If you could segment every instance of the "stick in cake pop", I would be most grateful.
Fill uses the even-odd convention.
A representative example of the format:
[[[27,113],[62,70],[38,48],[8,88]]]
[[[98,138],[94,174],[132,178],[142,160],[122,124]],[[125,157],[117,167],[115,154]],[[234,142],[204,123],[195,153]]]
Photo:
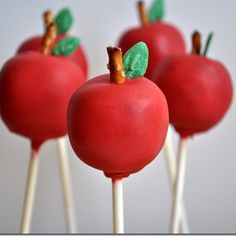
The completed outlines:
[[[122,179],[112,179],[112,196],[113,222],[113,233],[119,234],[123,234],[124,232],[124,214],[123,195],[123,184]]]
[[[186,166],[186,139],[182,138],[180,140],[178,152],[177,157],[177,169],[175,182],[173,188],[173,198],[171,214],[171,233],[179,233],[179,226],[182,208],[182,205],[184,185]]]
[[[68,115],[67,122],[69,138],[74,151],[81,160],[92,167],[103,171],[106,176],[112,179],[113,189],[114,233],[123,233],[123,208],[122,185],[122,179],[141,170],[152,161],[160,151],[164,143],[168,126],[168,107],[164,95],[155,84],[143,77],[148,63],[148,53],[147,46],[143,43],[138,43],[129,50],[122,60],[122,53],[120,48],[107,47],[109,62],[108,66],[110,74],[101,75],[87,82],[75,92],[70,101],[68,108]]]
[[[56,35],[56,26],[52,23],[48,25],[46,33],[42,41],[42,46],[39,52],[27,52],[17,55],[8,61],[3,67],[0,77],[0,85],[1,113],[3,120],[11,132],[14,132],[30,139],[32,144],[32,155],[29,167],[28,176],[33,176],[33,180],[28,180],[28,186],[26,188],[21,233],[29,233],[35,187],[37,164],[37,159],[35,156],[38,152],[40,147],[46,140],[58,138],[66,135],[67,131],[66,126],[66,112],[68,103],[70,98],[73,93],[86,79],[84,74],[79,67],[65,59],[62,55],[67,53],[67,49],[76,48],[78,44],[76,38],[63,39],[53,49],[52,54],[58,54],[59,50],[62,56],[51,55],[50,47],[54,42]],[[70,45],[65,45],[70,42]]]
[[[28,174],[26,184],[25,195],[24,199],[22,215],[21,222],[21,227],[20,232],[23,233],[29,233],[31,224],[33,208],[34,204],[35,192],[35,188],[37,183],[38,169],[39,156],[37,151],[32,149],[31,152],[28,169]]]
[[[172,193],[174,193],[175,183],[177,174],[176,169],[177,169],[176,166],[175,155],[173,146],[172,142],[171,133],[170,127],[167,134],[167,136],[164,147],[165,157],[168,175],[169,175],[169,180],[171,188]],[[180,220],[178,227],[179,227],[179,232],[184,233],[189,233],[189,228],[185,208],[183,200],[180,204],[181,211]]]
[[[177,172],[177,176],[174,190],[175,192],[172,205],[172,216],[171,233],[178,233],[178,224],[181,210],[180,205],[183,194],[186,159],[186,143],[189,138],[197,133],[206,132],[220,122],[229,108],[232,101],[233,91],[230,75],[224,65],[217,61],[207,58],[206,54],[213,36],[212,34],[209,35],[206,46],[204,51],[204,55],[201,55],[201,37],[199,32],[194,32],[192,40],[193,46],[192,55],[181,55],[171,56],[163,61],[160,65],[154,80],[162,90],[166,96],[168,103],[170,115],[170,121],[176,130],[180,135],[180,141],[178,155]]]
[[[72,183],[71,179],[69,161],[69,157],[67,153],[66,143],[66,139],[64,138],[60,138],[56,140],[58,156],[60,172],[62,189],[63,195],[64,208],[66,224],[67,232],[72,233],[76,233],[77,231],[76,220],[75,213],[74,200],[72,188]]]

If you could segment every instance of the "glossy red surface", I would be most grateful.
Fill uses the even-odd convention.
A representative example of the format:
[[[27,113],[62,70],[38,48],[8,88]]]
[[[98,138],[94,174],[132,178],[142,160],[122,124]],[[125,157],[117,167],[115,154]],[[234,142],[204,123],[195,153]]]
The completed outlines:
[[[11,59],[4,65],[0,75],[0,89],[1,111],[2,118],[5,123],[11,132],[19,134],[28,138],[32,141],[34,148],[37,149],[42,143],[48,139],[57,138],[63,136],[67,133],[66,122],[66,113],[69,100],[78,87],[85,81],[85,76],[78,66],[59,57],[48,56],[44,56],[40,53],[34,52],[25,52],[27,53],[17,55]]]
[[[88,75],[88,65],[86,57],[83,49],[80,45],[77,49],[71,56],[65,58],[73,62],[80,67],[85,74],[86,78]],[[21,53],[27,51],[39,51],[42,39],[42,36],[36,36],[29,39],[22,43],[17,52],[17,53]],[[54,45],[59,41],[65,37],[68,37],[68,35],[64,34],[62,34],[57,37],[57,38]]]
[[[95,168],[103,171],[107,177],[114,178],[122,178],[139,171],[151,162],[161,150],[165,140],[169,120],[167,103],[165,97],[159,88],[152,82],[143,77],[125,81],[125,83],[120,85],[110,81],[110,75],[102,75],[89,81],[79,88],[72,98],[69,104],[67,123],[70,141],[75,152],[82,161]]]
[[[184,53],[185,51],[185,43],[183,37],[179,31],[173,26],[169,24],[165,23],[161,21],[157,21],[146,26],[142,26],[129,30],[125,33],[121,37],[118,44],[122,49],[123,53],[124,53],[135,44],[141,41],[145,42],[149,50],[149,63],[147,71],[145,75],[147,78],[152,80],[153,74],[156,70],[160,62],[166,57],[173,54]]]
[[[223,117],[227,111],[232,101],[233,91],[232,85],[229,73],[221,63],[202,56],[192,55],[183,55],[179,56],[172,56],[162,62],[157,71],[154,81],[161,89],[166,96],[169,108],[170,117],[170,121],[181,136],[185,137],[193,135],[197,133],[203,132],[208,130],[217,124]]]

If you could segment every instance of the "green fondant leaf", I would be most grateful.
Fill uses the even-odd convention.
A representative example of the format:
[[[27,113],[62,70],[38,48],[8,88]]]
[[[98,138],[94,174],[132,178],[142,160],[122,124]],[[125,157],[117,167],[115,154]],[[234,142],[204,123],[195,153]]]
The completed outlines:
[[[144,75],[147,69],[148,63],[148,49],[146,44],[142,42],[140,42],[136,44],[131,48],[127,51],[123,58],[124,69],[126,78],[133,78],[140,77]]]
[[[207,56],[209,49],[214,37],[214,33],[212,32],[210,33],[209,33],[206,43],[205,48],[203,52],[203,56]]]
[[[55,18],[55,21],[57,28],[59,34],[68,32],[68,31],[71,27],[73,23],[73,17],[70,10],[68,9],[70,8],[63,8],[63,9],[59,11],[59,12]]]
[[[59,41],[55,47],[53,48],[52,53],[54,55],[59,55],[70,56],[77,48],[80,44],[80,39],[76,37],[68,37]]]
[[[149,10],[149,21],[151,22],[155,22],[155,21],[163,19],[165,15],[165,4],[164,0],[153,0],[153,2]]]

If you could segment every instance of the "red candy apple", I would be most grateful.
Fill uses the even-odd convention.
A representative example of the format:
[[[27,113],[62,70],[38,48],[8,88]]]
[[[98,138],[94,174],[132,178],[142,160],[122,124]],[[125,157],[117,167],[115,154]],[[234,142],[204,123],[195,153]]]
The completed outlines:
[[[154,81],[161,89],[166,96],[169,108],[170,117],[170,121],[182,137],[187,137],[197,133],[203,132],[208,130],[214,126],[222,119],[229,107],[232,101],[233,91],[232,85],[229,73],[223,64],[215,60],[208,58],[204,55],[190,54],[183,54],[181,55],[171,56],[163,61],[159,66]],[[193,52],[197,52],[200,53],[200,47],[199,34],[195,33],[194,38]],[[205,50],[205,55],[207,50]]]
[[[68,8],[66,8],[61,10],[55,18],[55,22],[57,26],[58,31],[58,35],[56,39],[54,45],[53,43],[52,48],[61,40],[67,37],[68,37],[67,31],[68,31],[72,24],[73,20],[72,16]],[[88,75],[88,65],[86,57],[84,51],[83,47],[81,45],[77,47],[77,49],[69,56],[65,58],[73,62],[80,67],[85,74],[86,78]],[[18,49],[17,53],[21,53],[27,51],[38,51],[42,42],[43,35],[39,36],[35,36],[31,38],[24,41]],[[44,15],[45,24],[47,25],[53,21],[53,17],[51,12],[47,11]]]
[[[149,50],[149,63],[147,71],[145,75],[148,79],[153,79],[153,74],[159,64],[165,57],[173,54],[184,53],[185,51],[185,43],[183,37],[179,31],[173,25],[166,23],[162,21],[163,13],[163,1],[159,0],[155,0],[151,8],[148,16],[143,2],[141,1],[138,3],[141,21],[142,25],[138,27],[130,29],[123,34],[120,39],[118,44],[122,51],[126,52],[131,46],[140,41],[146,42]]]
[[[50,25],[46,36],[43,41],[44,43],[42,49],[43,53],[39,52],[27,52],[16,56],[9,60],[3,67],[0,76],[0,89],[1,111],[2,118],[9,130],[13,132],[29,138],[32,142],[33,147],[36,151],[42,143],[47,140],[63,136],[67,133],[66,124],[66,112],[68,103],[71,96],[74,92],[86,79],[83,73],[78,66],[69,62],[62,57],[47,55],[49,49],[47,48],[52,41],[52,37],[55,27]]]
[[[68,109],[68,117],[67,121],[69,138],[72,146],[75,152],[82,161],[91,166],[104,172],[106,176],[114,179],[118,178],[122,178],[139,171],[152,161],[160,151],[164,143],[167,131],[168,123],[168,110],[166,100],[160,89],[152,82],[141,76],[146,72],[142,70],[148,62],[137,51],[147,50],[146,44],[141,43],[134,46],[126,55],[123,60],[125,67],[125,75],[124,73],[121,49],[108,47],[110,74],[101,75],[87,82],[77,90],[71,99]]]

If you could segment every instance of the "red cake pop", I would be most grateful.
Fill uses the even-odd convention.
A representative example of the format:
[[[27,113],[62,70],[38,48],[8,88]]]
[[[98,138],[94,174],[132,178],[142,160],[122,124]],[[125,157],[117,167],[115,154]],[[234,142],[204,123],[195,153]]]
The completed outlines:
[[[203,55],[199,55],[200,51],[200,37],[198,33],[195,33],[193,38],[194,42],[192,54],[185,54],[173,56],[170,56],[159,65],[154,81],[161,89],[164,93],[168,101],[170,116],[170,121],[182,137],[187,137],[197,133],[204,132],[216,125],[223,117],[231,104],[233,93],[232,85],[229,73],[223,64],[215,60],[210,59]]]
[[[36,150],[45,140],[63,136],[67,133],[66,124],[66,113],[68,101],[73,93],[86,79],[82,71],[74,64],[69,62],[62,57],[47,55],[49,52],[49,45],[53,40],[52,38],[55,34],[55,27],[51,24],[43,41],[43,45],[42,52],[29,52],[15,56],[6,63],[3,67],[0,78],[0,88],[1,110],[3,120],[9,129],[11,131],[26,137],[30,139]]]
[[[147,78],[152,80],[153,74],[159,64],[165,57],[173,54],[184,53],[185,51],[185,43],[183,37],[179,31],[173,25],[163,22],[164,10],[164,4],[163,0],[154,0],[152,7],[151,7],[148,15],[143,2],[139,0],[138,7],[140,16],[141,26],[131,29],[125,32],[121,37],[118,44],[122,49],[125,53],[131,46],[140,41],[142,41],[146,43],[149,49],[149,63],[147,71],[145,75]]]
[[[79,67],[67,60],[62,56],[59,57],[51,54],[67,55],[73,52],[79,44],[77,38],[66,38],[62,40],[55,46],[51,53],[51,47],[56,37],[56,26],[52,23],[48,25],[46,33],[42,41],[42,46],[38,52],[27,52],[19,54],[11,59],[4,65],[0,75],[0,94],[2,118],[10,131],[26,137],[30,139],[32,143],[32,150],[30,158],[23,210],[21,226],[21,233],[29,233],[32,215],[34,197],[36,185],[38,164],[38,152],[41,144],[47,140],[61,137],[67,134],[66,121],[66,113],[69,100],[74,92],[86,79],[84,74]],[[67,198],[65,200],[66,204],[67,224],[71,233],[75,233],[74,228],[73,213],[71,207],[72,203],[67,201],[72,199],[71,194],[65,192],[65,190],[71,193],[69,183],[68,166],[63,167],[61,164],[63,184],[69,185],[65,188],[63,188],[64,194]],[[61,156],[65,154],[60,154],[61,163],[67,164]]]
[[[135,76],[126,71],[126,79],[124,74],[121,49],[117,48],[108,48],[108,52],[110,60],[108,66],[111,73],[99,76],[89,81],[80,88],[73,96],[70,102],[68,110],[68,132],[73,149],[82,161],[93,167],[103,171],[107,177],[116,178],[122,178],[139,171],[152,161],[159,152],[164,143],[166,135],[168,123],[168,112],[165,98],[160,90],[150,81],[139,75],[134,79],[128,79],[127,76]],[[140,54],[134,59],[129,57],[130,69],[142,66],[143,59],[136,60]],[[143,43],[139,43],[129,52],[129,56],[134,55],[138,47],[145,48]],[[134,64],[139,62],[138,66]]]
[[[69,9],[68,8],[64,8],[59,12],[55,18],[55,23],[57,27],[58,33],[58,35],[52,46],[52,48],[61,40],[65,38],[69,37],[67,33],[71,26],[73,22],[73,18]],[[86,78],[88,75],[88,65],[86,57],[83,48],[80,44],[75,51],[69,56],[65,58],[73,62],[80,67],[85,74]],[[42,42],[42,40],[43,36],[35,36],[31,38],[24,41],[18,49],[17,53],[21,53],[27,51],[38,51]],[[53,22],[53,16],[51,12],[52,11],[46,11],[44,14],[45,27],[46,26],[52,22]]]
[[[229,108],[232,101],[233,93],[232,85],[229,73],[223,64],[213,59],[206,58],[206,56],[213,34],[209,35],[206,48],[201,56],[201,38],[200,33],[196,32],[193,35],[193,47],[192,54],[188,55],[186,54],[171,56],[160,63],[154,81],[162,90],[166,96],[168,103],[170,115],[170,121],[180,135],[180,141],[178,154],[176,180],[174,186],[174,195],[172,204],[171,225],[171,233],[179,233],[178,228],[180,222],[181,206],[183,195],[185,173],[186,161],[186,140],[191,136],[209,130],[221,121]]]
[[[162,92],[155,84],[143,77],[147,67],[148,61],[148,51],[147,46],[143,43],[138,43],[126,53],[122,62],[122,52],[120,48],[116,48],[108,47],[109,62],[108,67],[110,74],[101,75],[89,81],[80,88],[72,97],[68,109],[68,116],[67,120],[68,132],[71,144],[75,152],[81,160],[92,167],[103,171],[106,176],[112,179],[113,219],[113,233],[124,233],[123,206],[122,179],[141,170],[153,160],[160,151],[164,143],[167,131],[168,123],[168,110],[166,100]]]

